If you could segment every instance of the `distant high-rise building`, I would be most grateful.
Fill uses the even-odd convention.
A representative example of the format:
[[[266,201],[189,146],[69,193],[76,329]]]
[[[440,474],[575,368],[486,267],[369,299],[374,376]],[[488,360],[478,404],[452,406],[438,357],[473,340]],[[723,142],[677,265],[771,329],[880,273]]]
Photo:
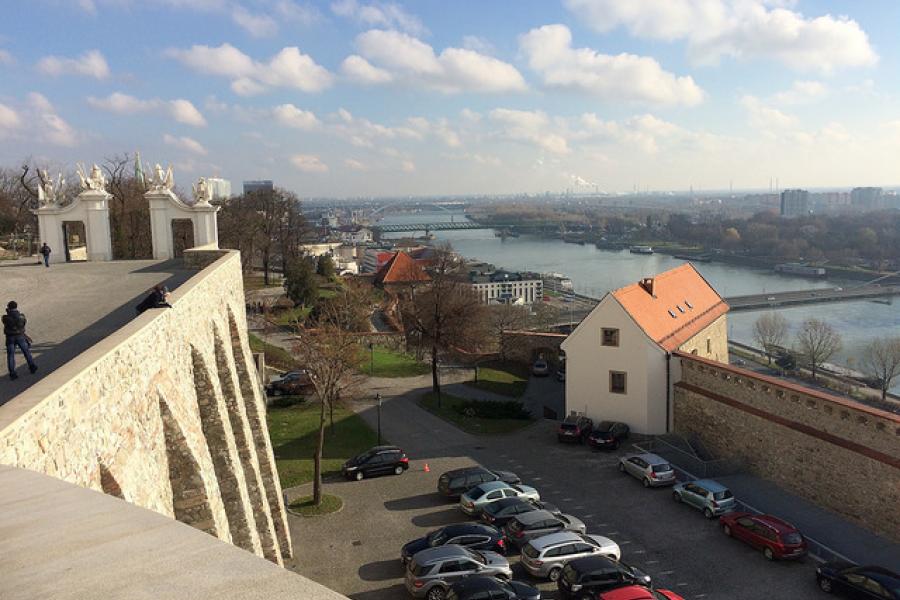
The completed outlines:
[[[784,190],[781,194],[781,205],[780,214],[784,217],[793,217],[809,214],[809,193],[807,190],[795,189]]]
[[[883,208],[883,190],[879,187],[856,187],[851,192],[851,203],[854,208],[858,208],[864,210],[874,210]]]
[[[210,192],[210,200],[219,200],[226,199],[231,197],[231,181],[219,178],[208,178],[207,182]]]
[[[246,194],[259,191],[274,191],[274,185],[272,180],[256,180],[252,181],[243,181],[243,193]]]

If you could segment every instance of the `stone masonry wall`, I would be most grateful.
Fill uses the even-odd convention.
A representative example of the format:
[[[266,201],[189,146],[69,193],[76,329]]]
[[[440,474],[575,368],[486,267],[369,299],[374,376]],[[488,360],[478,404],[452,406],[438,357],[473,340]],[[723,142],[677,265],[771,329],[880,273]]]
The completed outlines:
[[[537,359],[539,354],[544,354],[544,358],[553,362],[558,360],[560,344],[566,339],[567,334],[520,331],[505,331],[502,336],[501,342],[507,359],[519,362],[530,363]]]
[[[676,433],[699,436],[707,448],[718,457],[742,460],[749,470],[895,541],[900,541],[900,512],[885,508],[900,506],[900,417],[855,402],[719,363],[680,353],[681,379],[674,387],[674,425]]]
[[[203,269],[171,294],[172,309],[149,310],[0,408],[0,417],[13,414],[17,417],[0,430],[0,463],[33,470],[109,494],[176,519],[279,564],[292,553],[281,489],[265,422],[265,404],[247,340],[240,258],[238,252],[188,250],[184,261]]]

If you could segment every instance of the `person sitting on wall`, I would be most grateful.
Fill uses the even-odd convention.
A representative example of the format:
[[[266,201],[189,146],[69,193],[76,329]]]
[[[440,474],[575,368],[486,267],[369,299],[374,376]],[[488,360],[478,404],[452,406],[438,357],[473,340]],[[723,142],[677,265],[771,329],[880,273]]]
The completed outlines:
[[[167,287],[161,284],[158,284],[153,287],[148,296],[140,303],[136,307],[137,314],[140,314],[149,309],[154,308],[163,308],[167,307],[171,308],[171,305],[168,303],[169,291]]]
[[[18,311],[18,307],[16,301],[10,301],[7,305],[6,314],[2,316],[2,322],[5,337],[9,375],[11,380],[17,379],[15,360],[15,347],[19,347],[25,357],[31,373],[35,373],[38,368],[33,359],[30,350],[32,339],[25,333],[26,317]]]

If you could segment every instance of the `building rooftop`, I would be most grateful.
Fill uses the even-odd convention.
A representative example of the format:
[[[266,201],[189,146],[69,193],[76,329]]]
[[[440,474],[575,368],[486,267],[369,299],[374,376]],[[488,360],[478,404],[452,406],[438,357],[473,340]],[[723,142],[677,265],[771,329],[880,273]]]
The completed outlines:
[[[375,276],[375,283],[380,284],[421,282],[431,281],[429,277],[418,263],[405,252],[399,251],[387,262],[379,269]]]
[[[29,374],[21,354],[17,352],[19,380],[10,381],[3,370],[0,388],[0,406],[136,317],[135,307],[155,284],[164,283],[172,291],[198,271],[183,267],[181,260],[165,261],[142,260],[53,264],[49,269],[38,265],[35,258],[0,263],[0,309],[5,309],[6,303],[13,299],[18,302],[20,311],[27,317],[27,332],[34,342],[32,351],[39,369],[34,375]]]
[[[728,305],[715,290],[689,262],[678,267],[611,292],[613,296],[652,340],[669,352],[676,349],[729,310]]]

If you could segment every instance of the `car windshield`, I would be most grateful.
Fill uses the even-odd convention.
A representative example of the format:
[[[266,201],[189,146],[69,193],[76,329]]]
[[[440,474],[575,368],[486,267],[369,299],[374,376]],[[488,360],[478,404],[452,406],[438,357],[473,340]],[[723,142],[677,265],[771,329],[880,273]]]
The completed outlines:
[[[466,496],[474,500],[476,500],[485,494],[485,490],[479,487],[476,487],[466,493]]]
[[[482,564],[487,564],[487,560],[484,555],[477,551],[473,550],[468,550],[467,552],[472,559]]]
[[[426,539],[429,546],[433,547],[443,545],[448,538],[446,532],[442,530],[438,530],[429,534]]]
[[[530,558],[535,559],[539,556],[539,552],[530,544],[527,544],[522,551],[524,555]]]
[[[656,464],[652,466],[653,472],[657,473],[671,471],[672,469],[669,464]]]
[[[802,536],[798,533],[794,532],[792,533],[787,533],[782,536],[783,542],[786,544],[798,544],[802,542]]]
[[[613,425],[613,422],[603,421],[597,426],[596,430],[597,432],[604,433],[609,432]]]
[[[733,498],[733,493],[729,490],[723,490],[725,491],[714,492],[714,500],[725,500]]]
[[[563,422],[565,423],[561,423],[560,428],[564,430],[572,430],[577,428],[577,426],[575,423],[571,423]]]
[[[522,528],[522,524],[518,519],[514,519],[510,522],[509,527],[510,531],[514,533],[520,531]]]

